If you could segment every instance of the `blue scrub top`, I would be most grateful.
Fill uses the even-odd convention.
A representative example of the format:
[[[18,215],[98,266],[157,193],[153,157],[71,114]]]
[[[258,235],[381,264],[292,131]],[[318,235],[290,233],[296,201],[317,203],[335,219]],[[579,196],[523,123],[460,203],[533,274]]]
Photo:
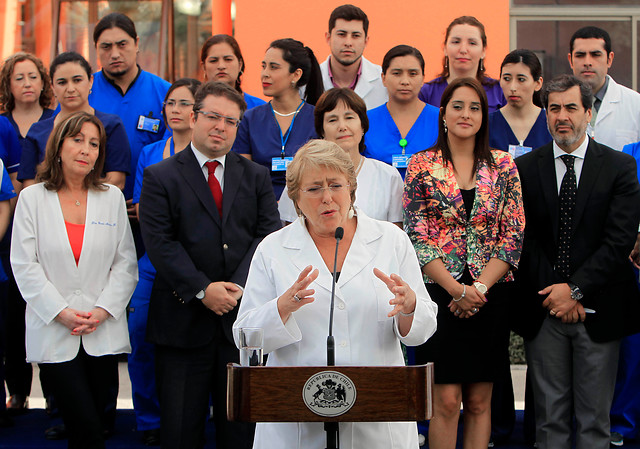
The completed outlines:
[[[126,93],[122,94],[119,88],[110,82],[101,71],[94,74],[92,92],[89,96],[89,104],[96,109],[119,116],[124,124],[124,128],[128,137],[131,150],[130,166],[127,170],[127,173],[135,174],[139,155],[143,147],[166,137],[165,133],[167,129],[162,116],[163,101],[170,86],[168,82],[153,74],[140,70],[138,76],[129,87]],[[157,132],[138,130],[138,122],[141,115],[159,120],[159,127]],[[125,198],[132,198],[134,182],[134,176],[128,176],[124,190]]]
[[[489,147],[504,151],[509,151],[509,145],[519,145],[520,143],[513,132],[500,110],[489,115]],[[545,109],[541,109],[539,115],[524,142],[524,146],[530,147],[535,149],[547,144],[553,140],[548,130]]]
[[[167,139],[165,139],[146,146],[142,149],[139,158],[135,178],[135,183],[133,195],[133,204],[139,203],[143,180],[143,176],[145,168],[163,160],[164,149]],[[153,281],[156,275],[156,271],[151,262],[146,252],[138,261],[139,278]],[[175,153],[173,139],[171,139],[170,148],[170,154],[172,157]]]
[[[106,156],[103,173],[115,171],[123,172],[129,175],[131,155],[128,138],[122,122],[118,116],[95,110],[95,115],[102,123],[106,131],[107,142],[106,147]],[[18,180],[35,179],[38,164],[44,160],[47,141],[54,127],[55,116],[48,119],[37,122],[32,125],[22,143],[22,153],[18,175]]]
[[[637,165],[637,174],[639,181],[640,179],[640,142],[629,144],[628,144],[624,146],[622,152],[628,154],[632,156],[636,159]]]
[[[18,125],[15,121],[11,113],[10,112],[6,112],[1,115],[7,118],[13,127],[18,137],[21,144],[25,136],[20,135],[20,130]],[[38,120],[38,121],[42,121],[54,116],[56,112],[52,109],[44,108],[42,114]]]
[[[2,181],[0,185],[0,201],[10,200],[16,196],[14,188],[8,173],[6,169],[2,166],[1,168],[2,172]],[[5,282],[9,279],[3,267],[3,263],[0,263],[0,283]],[[6,234],[10,234],[10,226],[7,230]]]
[[[8,118],[4,116],[0,116],[0,158],[3,161],[5,169],[9,174],[17,171],[20,165],[21,147],[18,135]]]
[[[243,92],[244,99],[247,104],[247,110],[251,109],[258,106],[265,104],[266,102],[260,98],[250,95],[245,92]]]
[[[418,98],[424,102],[433,105],[439,108],[441,104],[441,98],[444,91],[448,86],[448,82],[441,77],[438,77],[422,85]],[[498,80],[486,77],[482,84],[487,96],[489,114],[493,113],[503,106],[507,104],[501,87]]]
[[[369,122],[369,129],[365,135],[365,148],[364,155],[392,165],[392,154],[402,154],[402,147],[398,144],[402,137],[385,103],[378,107],[367,111]],[[438,123],[439,111],[436,107],[426,104],[419,116],[405,137],[407,144],[405,148],[405,154],[410,155],[431,147],[435,144],[438,136]],[[407,168],[398,168],[403,180]]]
[[[267,103],[247,111],[240,124],[235,142],[232,150],[237,153],[252,155],[252,160],[270,169],[273,189],[277,199],[279,199],[286,183],[285,178],[286,171],[271,171],[271,158],[281,156],[281,130],[273,114],[270,104]],[[293,126],[285,147],[285,157],[293,156],[301,146],[305,144],[308,140],[317,138],[314,126],[314,107],[305,102],[299,111],[294,121]]]

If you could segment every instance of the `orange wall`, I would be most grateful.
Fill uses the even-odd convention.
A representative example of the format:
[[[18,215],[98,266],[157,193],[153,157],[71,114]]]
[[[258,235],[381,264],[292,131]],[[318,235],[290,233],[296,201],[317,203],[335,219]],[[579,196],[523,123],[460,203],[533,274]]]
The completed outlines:
[[[421,51],[426,61],[425,80],[432,79],[441,69],[443,52],[442,48],[446,26],[455,18],[462,15],[474,15],[485,25],[488,41],[486,64],[489,76],[497,77],[500,63],[509,50],[509,0],[458,1],[451,3],[447,1],[403,0],[388,1],[378,0],[352,0],[353,4],[360,7],[367,13],[370,23],[369,32],[370,40],[364,54],[367,59],[380,64],[386,51],[398,44],[413,45]],[[235,36],[239,42],[246,62],[246,68],[243,77],[243,89],[254,95],[262,96],[260,77],[260,63],[270,42],[279,38],[291,37],[299,40],[313,49],[320,63],[330,54],[324,36],[328,28],[328,19],[332,9],[346,2],[333,0],[319,2],[306,0],[295,2],[291,0],[236,0]]]

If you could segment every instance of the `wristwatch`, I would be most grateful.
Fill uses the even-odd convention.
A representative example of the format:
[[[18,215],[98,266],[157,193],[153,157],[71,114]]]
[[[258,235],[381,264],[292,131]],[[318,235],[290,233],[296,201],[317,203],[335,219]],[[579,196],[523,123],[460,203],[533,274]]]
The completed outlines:
[[[580,301],[583,297],[584,296],[582,292],[579,287],[575,284],[568,281],[568,285],[571,290],[571,298],[576,301]]]
[[[486,294],[488,290],[487,286],[483,283],[479,281],[475,281],[473,284],[473,285],[478,291],[484,295],[486,295]]]
[[[205,290],[202,290],[197,293],[196,293],[195,297],[200,300],[204,299],[205,295]]]

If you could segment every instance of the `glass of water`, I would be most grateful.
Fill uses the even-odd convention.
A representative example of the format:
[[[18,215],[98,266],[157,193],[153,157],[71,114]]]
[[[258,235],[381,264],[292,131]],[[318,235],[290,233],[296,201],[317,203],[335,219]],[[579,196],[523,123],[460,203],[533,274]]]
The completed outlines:
[[[240,328],[239,331],[240,353],[240,366],[263,366],[263,328]]]

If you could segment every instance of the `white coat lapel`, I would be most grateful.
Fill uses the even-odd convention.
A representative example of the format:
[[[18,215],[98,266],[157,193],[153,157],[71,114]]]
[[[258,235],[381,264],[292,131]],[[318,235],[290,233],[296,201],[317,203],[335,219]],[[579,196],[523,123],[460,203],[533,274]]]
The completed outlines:
[[[344,262],[338,283],[339,286],[343,286],[357,275],[364,269],[369,266],[370,262],[375,258],[377,245],[372,244],[382,236],[381,231],[372,226],[372,222],[362,211],[358,209],[358,222],[355,234]]]
[[[319,276],[314,283],[330,291],[332,283],[331,274],[328,270],[318,250],[308,232],[302,219],[298,219],[290,225],[293,231],[289,235],[288,239],[284,243],[284,247],[291,251],[291,260],[297,271],[296,278],[305,267],[311,265],[319,270]]]
[[[51,226],[52,238],[61,239],[60,246],[65,248],[64,252],[59,263],[65,266],[66,273],[71,273],[78,274],[78,265],[76,265],[74,256],[68,236],[64,217],[58,195],[56,191],[45,190],[46,194],[50,196],[49,204],[51,205],[52,209],[50,216],[55,217],[52,221]],[[85,233],[83,243],[84,248],[84,240],[86,240],[86,222],[85,224]],[[81,254],[80,261],[82,260],[82,252]],[[87,212],[89,207],[87,203]]]

